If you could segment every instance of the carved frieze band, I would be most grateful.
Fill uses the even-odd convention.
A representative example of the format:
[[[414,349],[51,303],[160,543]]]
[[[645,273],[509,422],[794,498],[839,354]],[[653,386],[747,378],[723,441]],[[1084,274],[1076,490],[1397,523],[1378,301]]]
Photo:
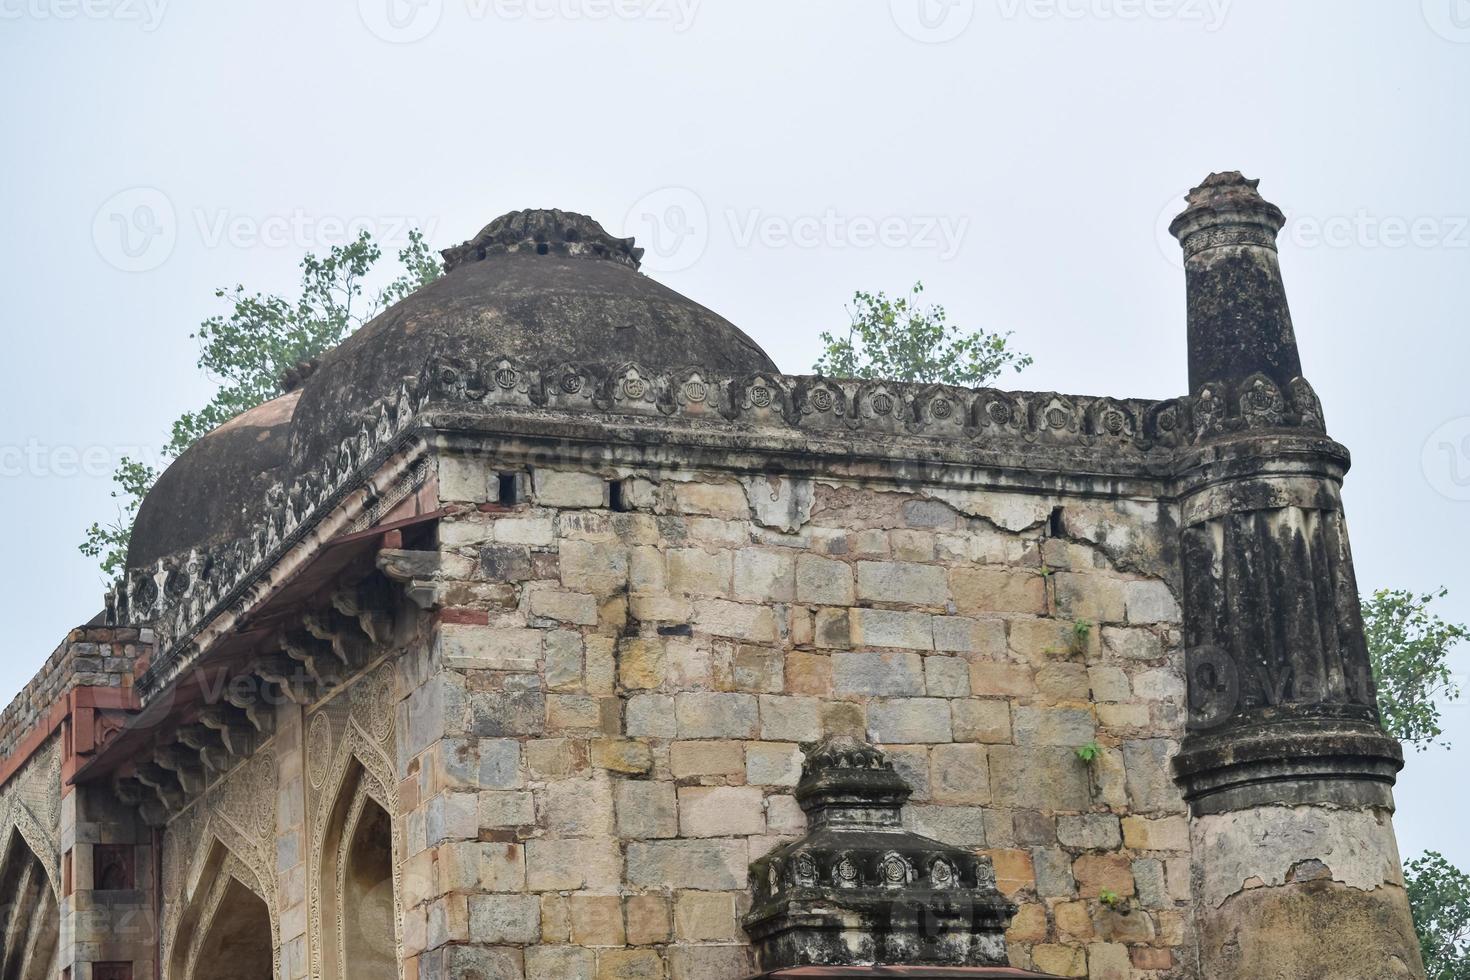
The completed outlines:
[[[1295,378],[1285,391],[1261,374],[1237,384],[1207,383],[1192,396],[1154,401],[865,380],[859,381],[759,373],[733,378],[695,367],[657,373],[631,363],[611,369],[580,364],[528,365],[503,356],[480,359],[437,359],[427,363],[420,378],[377,406],[375,422],[342,439],[316,470],[270,490],[254,533],[208,553],[199,551],[132,571],[107,598],[110,622],[153,626],[159,654],[136,684],[145,698],[176,676],[186,660],[191,639],[203,625],[227,609],[251,604],[251,583],[370,475],[426,408],[473,410],[552,410],[562,414],[683,420],[756,429],[885,438],[903,436],[978,447],[1059,447],[1097,450],[1139,459],[1256,428],[1324,432],[1320,402],[1306,379]],[[385,500],[408,491],[400,486],[380,496]],[[419,466],[408,479],[421,482],[425,471]]]
[[[1255,246],[1277,251],[1277,232],[1269,226],[1258,224],[1228,224],[1207,226],[1185,236],[1181,243],[1186,259],[1208,249],[1223,246]]]

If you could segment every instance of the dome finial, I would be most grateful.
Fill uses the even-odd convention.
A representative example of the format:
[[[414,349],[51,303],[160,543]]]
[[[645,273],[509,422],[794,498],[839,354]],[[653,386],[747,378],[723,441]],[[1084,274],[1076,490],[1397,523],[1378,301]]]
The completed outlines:
[[[519,254],[552,255],[564,258],[596,258],[614,261],[637,270],[644,250],[636,246],[633,238],[617,238],[611,235],[595,220],[585,215],[553,209],[516,211],[497,218],[464,244],[442,251],[447,273],[460,266],[496,255]]]

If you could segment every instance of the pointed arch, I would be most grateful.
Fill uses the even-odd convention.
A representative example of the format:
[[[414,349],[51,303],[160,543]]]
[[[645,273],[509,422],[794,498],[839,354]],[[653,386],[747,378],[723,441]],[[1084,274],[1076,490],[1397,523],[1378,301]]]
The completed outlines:
[[[277,919],[271,908],[270,894],[248,865],[210,831],[201,842],[184,896],[179,897],[183,907],[166,946],[169,952],[164,973],[166,980],[265,980],[279,975],[279,943]]]
[[[0,950],[0,976],[5,980],[42,980],[53,975],[60,928],[59,893],[51,879],[47,868],[17,825],[11,824],[5,834],[0,855],[0,899],[3,903],[3,946]]]
[[[314,977],[330,980],[395,980],[402,977],[402,925],[400,867],[403,848],[394,792],[353,747],[353,738],[344,741],[329,789],[324,795],[313,847],[312,898]]]

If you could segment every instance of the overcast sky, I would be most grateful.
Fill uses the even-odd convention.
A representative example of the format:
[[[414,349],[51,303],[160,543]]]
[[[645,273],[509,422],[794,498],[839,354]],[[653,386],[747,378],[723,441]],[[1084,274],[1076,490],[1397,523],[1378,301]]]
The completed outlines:
[[[10,643],[0,668],[0,701],[22,686],[70,628],[100,609],[103,581],[76,547],[88,522],[110,514],[109,474],[119,454],[156,451],[174,417],[208,399],[190,329],[221,308],[212,288],[290,289],[303,253],[335,244],[363,225],[393,246],[415,225],[442,249],[509,209],[546,206],[583,211],[648,246],[651,274],[734,320],[792,373],[812,366],[820,331],[844,324],[844,302],[855,289],[903,290],[920,278],[958,323],[1012,331],[1037,363],[1008,386],[1149,398],[1185,393],[1184,279],[1166,225],[1187,189],[1212,170],[1241,169],[1290,215],[1281,254],[1306,371],[1323,399],[1331,432],[1355,453],[1345,495],[1361,587],[1451,588],[1445,614],[1470,621],[1466,548],[1470,517],[1470,187],[1470,3],[1465,0],[574,0],[258,0],[0,0],[3,315],[7,376],[0,398],[0,509],[9,516],[0,593]],[[1470,803],[1461,756],[1439,752],[1412,755],[1397,794],[1405,856],[1435,847],[1470,868],[1460,811]],[[1448,706],[1452,732],[1470,753],[1470,709]]]

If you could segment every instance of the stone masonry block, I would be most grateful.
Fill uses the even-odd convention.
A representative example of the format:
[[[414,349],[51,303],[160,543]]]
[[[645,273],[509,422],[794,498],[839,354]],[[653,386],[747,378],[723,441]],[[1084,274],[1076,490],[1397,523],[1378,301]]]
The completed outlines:
[[[756,738],[759,730],[759,715],[757,698],[747,694],[737,694],[689,692],[678,694],[675,699],[675,711],[678,738]]]
[[[683,787],[678,790],[680,835],[686,837],[731,837],[764,834],[766,830],[764,808],[764,795],[758,787],[748,786],[727,787]]]
[[[764,695],[759,700],[761,738],[772,741],[813,742],[822,737],[821,703],[817,698]]]
[[[952,740],[951,718],[948,701],[934,698],[898,698],[871,704],[868,709],[868,729],[874,741],[880,743],[903,744],[948,742]]]
[[[929,614],[870,609],[854,609],[849,613],[852,643],[857,646],[886,647],[915,650],[931,650],[934,644],[933,619]]]
[[[1169,587],[1162,581],[1151,580],[1147,581],[1131,581],[1126,584],[1125,602],[1128,622],[1139,624],[1162,623],[1177,623],[1181,621],[1182,615],[1179,605]]]
[[[675,788],[671,783],[636,780],[620,780],[615,785],[617,828],[618,835],[627,839],[647,839],[670,838],[678,836],[678,809]]]
[[[1004,613],[1041,614],[1045,611],[1046,599],[1045,579],[1038,573],[1027,570],[962,566],[950,570],[950,589],[958,612],[965,615]]]
[[[598,508],[606,506],[607,482],[597,474],[552,470],[537,467],[533,474],[533,493],[537,504],[544,507],[569,508]]]
[[[992,795],[995,805],[1042,810],[1085,810],[1091,807],[1090,784],[1086,764],[1079,760],[1071,748],[1020,744],[1016,745],[992,745],[989,750]]]
[[[456,669],[474,669],[508,671],[536,671],[541,660],[544,631],[525,629],[498,629],[481,625],[443,623],[439,626],[436,639],[437,654],[445,666]]]
[[[934,648],[939,651],[978,655],[990,658],[1003,658],[1007,650],[1006,622],[998,619],[978,619],[956,616],[938,616],[933,619]]]
[[[1091,710],[1076,708],[1054,708],[1017,705],[1013,708],[1013,727],[1015,740],[1018,744],[1060,746],[1075,748],[1090,743],[1096,736],[1096,726]]]
[[[535,895],[471,895],[468,899],[469,929],[476,941],[491,944],[530,944],[538,942],[540,937],[540,901]]]
[[[1126,618],[1125,583],[1121,580],[1098,574],[1066,572],[1057,572],[1054,577],[1059,615],[1066,619],[1081,620],[1094,624],[1123,622]]]
[[[563,891],[587,888],[606,889],[618,887],[621,879],[621,854],[616,840],[591,838],[572,840],[541,838],[526,843],[525,886],[532,891]]]
[[[702,741],[676,741],[670,748],[670,767],[675,778],[681,779],[694,776],[725,776],[743,774],[745,770],[744,743],[737,741]]]
[[[925,658],[924,664],[927,694],[934,697],[963,698],[970,694],[970,673],[969,664],[962,658],[930,656]]]
[[[743,604],[717,599],[705,599],[694,602],[694,625],[697,630],[719,636],[759,643],[771,643],[777,639],[776,621],[772,610],[767,606]]]
[[[1118,817],[1109,814],[1090,813],[1078,815],[1062,815],[1058,817],[1057,829],[1059,842],[1067,847],[1085,850],[1110,850],[1118,848],[1122,841]]]
[[[930,753],[932,797],[935,802],[940,803],[981,805],[990,802],[989,772],[985,746],[967,743],[936,745]]]
[[[628,585],[628,556],[626,550],[600,542],[565,540],[560,544],[560,565],[562,584],[570,590],[589,592],[598,597],[605,597],[621,591]]]
[[[925,687],[922,657],[913,653],[896,653],[836,652],[831,657],[834,688],[838,695],[907,696],[924,694]]]
[[[733,554],[728,551],[709,552],[698,548],[676,548],[668,551],[668,590],[677,594],[716,596],[728,596],[732,589],[733,567]]]
[[[854,576],[852,566],[846,562],[802,554],[796,558],[796,593],[798,601],[811,604],[841,606],[851,606],[855,600]]]
[[[942,607],[950,600],[947,570],[939,566],[901,562],[857,562],[857,595],[860,600],[933,607]]]
[[[966,699],[953,701],[951,706],[953,733],[956,741],[990,743],[1007,743],[1011,741],[1011,708],[1008,699]]]
[[[628,883],[634,887],[657,888],[687,888],[714,891],[746,888],[749,850],[745,840],[719,839],[631,842],[627,850]]]
[[[743,935],[739,930],[737,901],[734,893],[683,891],[676,896],[674,908],[675,935],[678,940],[688,942],[729,942],[739,940]]]
[[[795,598],[796,588],[795,557],[787,553],[746,548],[736,553],[734,569],[734,589],[736,598],[748,601],[790,602]]]
[[[746,779],[749,784],[759,786],[795,786],[800,778],[802,768],[803,756],[800,746],[794,743],[772,742],[753,742],[746,745]]]

